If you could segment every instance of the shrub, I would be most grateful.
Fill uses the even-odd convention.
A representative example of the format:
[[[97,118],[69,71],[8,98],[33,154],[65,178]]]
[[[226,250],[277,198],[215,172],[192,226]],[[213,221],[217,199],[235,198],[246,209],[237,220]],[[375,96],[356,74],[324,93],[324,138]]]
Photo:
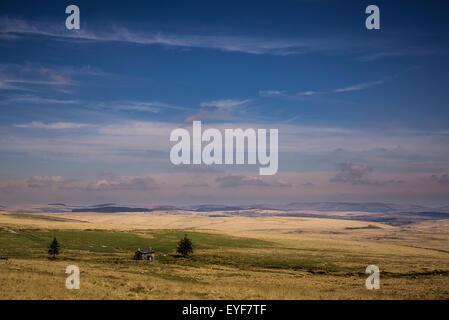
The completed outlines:
[[[184,238],[179,241],[178,246],[176,251],[184,257],[186,257],[190,254],[193,253],[193,245],[191,240],[185,234]]]

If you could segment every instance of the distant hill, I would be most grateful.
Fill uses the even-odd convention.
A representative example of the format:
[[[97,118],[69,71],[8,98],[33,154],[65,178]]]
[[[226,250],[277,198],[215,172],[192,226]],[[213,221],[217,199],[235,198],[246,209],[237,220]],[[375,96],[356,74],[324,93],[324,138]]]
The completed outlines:
[[[198,205],[196,206],[191,206],[186,209],[198,212],[204,212],[223,211],[229,211],[244,210],[249,208],[246,206],[237,206],[217,205]]]
[[[114,206],[117,204],[113,203],[103,203],[105,204],[100,204],[92,205],[89,207],[105,207]]]
[[[392,212],[355,212],[350,214],[340,211],[313,211],[309,212],[305,211],[290,211],[278,212],[272,215],[278,216],[297,217],[324,218],[329,219],[354,220],[359,221],[367,221],[383,223],[391,225],[402,225],[424,221],[431,220],[449,219],[449,213],[441,212],[400,212],[396,213]]]
[[[92,212],[103,213],[138,212],[154,212],[176,214],[204,215],[210,212],[209,217],[222,217],[243,216],[248,217],[271,216],[306,217],[333,219],[368,221],[386,223],[392,225],[401,225],[430,220],[449,219],[449,206],[434,208],[411,204],[400,204],[373,202],[354,203],[350,202],[293,202],[288,204],[272,205],[263,204],[249,205],[227,205],[207,204],[184,206],[157,205],[148,207],[138,207],[108,203],[85,206],[73,206],[56,203],[45,205],[33,205],[18,207],[8,207],[7,211],[26,213]]]
[[[438,208],[437,209],[411,204],[399,204],[375,202],[353,203],[355,202],[293,202],[286,204],[264,204],[242,205],[216,205],[212,204],[194,205],[186,207],[181,207],[185,210],[189,210],[197,212],[218,211],[230,211],[254,209],[267,210],[298,211],[298,210],[329,211],[365,212],[377,212],[381,213],[394,212],[411,212],[438,211],[449,212],[449,206]]]
[[[406,205],[386,203],[369,203],[371,202],[363,203],[341,202],[294,202],[283,206],[279,206],[278,208],[290,211],[295,210],[304,210],[327,211],[350,211],[373,212],[399,212],[410,211],[414,212],[416,211],[433,210],[431,209],[417,205]]]
[[[111,206],[105,206],[103,207],[95,206],[93,207],[72,209],[72,212],[91,212],[108,213],[129,212],[150,212],[154,210],[146,208],[131,207]]]
[[[153,211],[165,211],[176,210],[180,210],[180,208],[174,206],[164,205],[159,205],[161,206],[157,206],[151,207],[152,212]]]

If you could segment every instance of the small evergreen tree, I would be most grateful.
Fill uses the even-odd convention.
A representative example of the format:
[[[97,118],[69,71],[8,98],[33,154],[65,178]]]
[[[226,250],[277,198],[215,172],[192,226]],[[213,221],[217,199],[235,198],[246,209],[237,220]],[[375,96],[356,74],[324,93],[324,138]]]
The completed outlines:
[[[49,246],[48,254],[51,255],[52,255],[53,259],[55,259],[56,255],[59,254],[59,250],[60,246],[56,238],[55,237]]]
[[[184,257],[186,257],[190,254],[193,253],[193,245],[191,240],[185,234],[184,238],[179,241],[178,246],[176,251]]]

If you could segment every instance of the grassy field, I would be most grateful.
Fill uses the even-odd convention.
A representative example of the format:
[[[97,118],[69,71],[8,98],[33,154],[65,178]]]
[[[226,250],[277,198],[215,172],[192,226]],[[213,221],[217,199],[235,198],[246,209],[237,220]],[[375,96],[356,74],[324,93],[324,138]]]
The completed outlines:
[[[447,223],[429,223],[403,228],[374,223],[325,219],[283,218],[220,218],[133,214],[124,215],[90,214],[38,214],[0,213],[0,299],[267,299],[449,299],[449,253],[443,249],[447,241]],[[371,264],[379,266],[381,273],[381,290],[367,290],[365,286],[365,267]],[[79,266],[81,273],[81,290],[67,290],[65,286],[65,268],[72,264]],[[175,254],[176,243],[185,233],[193,240],[195,252],[191,257],[183,258]],[[154,263],[132,261],[134,250],[151,246],[157,252]],[[61,254],[54,260],[48,258],[47,247],[54,236],[61,243]]]

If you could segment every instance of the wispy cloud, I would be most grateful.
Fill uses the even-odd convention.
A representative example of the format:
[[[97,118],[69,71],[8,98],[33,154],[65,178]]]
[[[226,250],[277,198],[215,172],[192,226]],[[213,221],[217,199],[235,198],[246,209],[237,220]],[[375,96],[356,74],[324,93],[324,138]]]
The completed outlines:
[[[314,52],[339,52],[343,51],[352,52],[363,52],[372,49],[372,42],[369,42],[342,37],[338,39],[321,38],[271,38],[258,36],[211,34],[171,34],[154,31],[150,32],[135,31],[122,26],[114,26],[109,29],[101,28],[84,27],[79,30],[72,30],[68,32],[62,25],[49,22],[35,21],[31,22],[20,19],[2,16],[0,20],[0,37],[6,40],[24,37],[37,36],[52,38],[56,40],[71,41],[120,42],[144,45],[157,45],[184,48],[196,48],[218,50],[228,52],[236,52],[259,55],[265,54],[283,56],[302,54]]]
[[[241,105],[245,104],[251,101],[250,99],[238,100],[226,99],[224,100],[218,100],[200,103],[201,108],[202,107],[207,107],[226,108],[230,108]]]
[[[171,34],[154,31],[150,32],[135,31],[122,26],[116,26],[106,29],[103,25],[100,29],[84,26],[79,30],[73,30],[67,31],[62,24],[42,21],[31,21],[5,16],[0,16],[0,38],[8,40],[34,36],[46,37],[62,41],[69,41],[120,42],[144,45],[157,45],[184,48],[198,48],[260,55],[265,54],[282,56],[302,54],[317,52],[345,52],[358,55],[357,61],[371,61],[391,57],[401,56],[445,54],[447,50],[423,48],[418,48],[404,44],[398,45],[396,40],[393,44],[389,42],[375,42],[362,39],[350,39],[346,36],[327,38],[272,38],[256,36],[212,34]],[[373,52],[373,47],[379,50]]]
[[[431,176],[431,180],[435,181],[441,184],[449,184],[449,174],[443,174],[439,175],[433,175]]]
[[[324,92],[312,91],[303,91],[305,92],[300,92],[299,95],[308,96],[319,94],[323,93]]]
[[[61,176],[34,176],[26,180],[25,183],[26,187],[31,188],[57,188],[61,190],[67,190],[71,191],[75,190],[94,191],[112,191],[114,190],[123,191],[129,190],[144,191],[160,189],[154,178],[147,176],[122,176],[108,175],[110,176],[105,176],[93,181],[87,181],[71,179]]]
[[[365,165],[360,165],[349,163],[340,163],[339,166],[339,171],[334,178],[331,179],[331,182],[350,183],[354,185],[367,184],[366,176],[372,172],[372,168]]]
[[[39,66],[31,65],[22,66],[10,64],[2,64],[0,67],[0,89],[3,90],[34,91],[35,86],[48,86],[52,87],[56,86],[58,87],[71,86],[75,84],[69,75],[56,72],[50,69],[45,69]]]
[[[92,125],[81,123],[65,122],[61,122],[45,123],[38,121],[33,121],[33,122],[22,124],[16,124],[15,127],[22,128],[36,128],[41,129],[56,130],[71,129],[75,129],[88,127],[92,126]]]
[[[48,85],[52,86],[63,85],[67,85],[71,84],[71,80],[69,78],[58,75],[51,75],[48,80],[22,79],[9,79],[5,80],[6,82],[16,84],[23,84],[42,85]]]
[[[103,77],[109,75],[109,74],[102,71],[89,65],[80,67],[66,66],[44,66],[38,63],[33,63],[27,62],[22,65],[16,64],[0,64],[0,90],[14,90],[31,92],[36,91],[36,86],[46,86],[51,88],[54,90],[67,93],[67,87],[79,86],[79,82],[75,81],[74,77],[90,76]]]
[[[259,177],[238,175],[226,175],[228,176],[218,177],[215,180],[221,188],[231,188],[244,186],[247,187],[291,187],[291,184],[285,181],[278,179],[271,181],[265,180]]]
[[[235,114],[243,111],[244,107],[252,99],[244,99],[240,100],[230,99],[220,100],[208,101],[200,103],[201,109],[194,113],[190,114],[186,117],[184,122],[188,123],[194,120],[204,120],[208,119],[221,120],[221,121],[226,120],[236,119]],[[240,106],[242,108],[234,108]]]
[[[339,164],[339,171],[334,178],[330,179],[330,182],[339,183],[345,183],[350,184],[356,186],[364,185],[369,186],[384,186],[388,184],[401,184],[405,182],[402,180],[396,180],[392,179],[388,180],[374,180],[369,178],[369,175],[372,173],[373,169],[366,165],[355,164],[346,162]]]
[[[335,89],[333,89],[329,91],[307,91],[299,92],[298,95],[303,96],[309,96],[327,94],[337,93],[341,93],[361,90],[374,86],[379,85],[384,83],[384,80],[378,80],[376,81],[366,82]]]
[[[30,188],[38,188],[55,186],[62,185],[71,181],[73,180],[71,180],[61,176],[34,176],[27,180],[27,186]]]
[[[41,36],[50,37],[63,40],[78,40],[112,42],[123,42],[148,45],[160,45],[178,47],[205,48],[231,52],[241,52],[251,54],[259,54],[288,55],[308,52],[327,42],[325,41],[316,41],[292,39],[273,39],[239,36],[211,35],[176,35],[164,34],[159,32],[149,33],[142,33],[134,32],[122,27],[116,27],[110,31],[86,30],[84,29],[68,32],[61,26],[49,23],[36,22],[30,23],[24,20],[5,17],[0,17],[0,37],[7,39],[13,39],[22,36]]]
[[[391,51],[383,51],[371,53],[361,56],[356,60],[363,62],[367,62],[374,61],[386,58],[408,57],[413,56],[425,56],[430,55],[447,54],[449,50],[445,49],[432,49],[412,48],[408,48],[408,50],[404,50],[404,48]]]
[[[93,108],[108,109],[118,111],[137,111],[157,113],[164,109],[181,110],[191,110],[188,108],[181,106],[174,105],[166,103],[154,101],[113,101],[111,102],[98,102],[90,103],[89,106]]]
[[[269,96],[278,96],[286,94],[288,92],[285,90],[259,90],[259,95],[264,97]]]
[[[383,80],[379,80],[377,81],[367,82],[349,86],[332,90],[332,92],[337,93],[347,92],[354,91],[362,90],[363,89],[377,85],[383,84],[384,82]]]
[[[13,96],[1,102],[2,104],[13,103],[18,103],[39,104],[75,104],[80,102],[77,100],[69,100],[61,99],[45,98],[41,97],[32,95],[16,95],[18,96]]]
[[[101,190],[105,191],[116,190],[143,190],[145,191],[158,189],[156,182],[152,177],[146,176],[141,177],[115,177],[107,179],[100,179],[94,182],[89,184],[86,189],[89,190]]]
[[[204,183],[198,182],[200,183],[185,183],[183,186],[183,187],[188,188],[205,188],[209,187],[209,184],[208,183]]]
[[[0,79],[0,90],[14,90],[25,91],[29,91],[29,90],[20,86],[13,84],[7,79]]]

